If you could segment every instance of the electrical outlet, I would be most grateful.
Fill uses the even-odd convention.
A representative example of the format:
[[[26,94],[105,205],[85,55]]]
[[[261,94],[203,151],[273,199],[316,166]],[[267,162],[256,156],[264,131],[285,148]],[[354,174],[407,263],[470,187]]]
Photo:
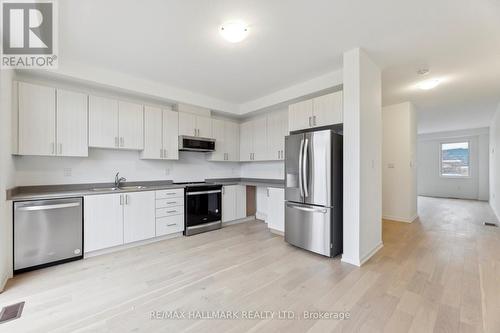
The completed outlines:
[[[70,168],[64,168],[63,171],[63,173],[65,177],[69,177],[72,176],[72,169]]]

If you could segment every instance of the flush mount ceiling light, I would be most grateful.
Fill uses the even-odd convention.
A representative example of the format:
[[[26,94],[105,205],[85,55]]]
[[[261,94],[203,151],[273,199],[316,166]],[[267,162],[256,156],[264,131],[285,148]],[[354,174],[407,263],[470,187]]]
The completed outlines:
[[[245,23],[238,21],[228,22],[223,24],[219,29],[219,31],[224,38],[228,41],[232,43],[236,43],[240,42],[247,37],[249,31],[248,27]]]
[[[434,88],[440,84],[442,80],[438,79],[430,79],[428,80],[422,81],[419,83],[418,84],[418,88],[420,88],[422,90],[429,90]]]

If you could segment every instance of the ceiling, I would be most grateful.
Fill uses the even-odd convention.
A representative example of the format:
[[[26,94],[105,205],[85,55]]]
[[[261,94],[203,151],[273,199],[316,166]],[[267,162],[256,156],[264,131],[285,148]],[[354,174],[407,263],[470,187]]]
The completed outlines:
[[[60,63],[69,62],[120,72],[205,95],[239,105],[247,103],[280,90],[342,68],[342,53],[356,47],[363,47],[383,70],[383,104],[387,105],[409,100],[415,103],[419,111],[419,132],[429,132],[439,130],[487,126],[500,96],[500,3],[495,0],[430,0],[412,1],[390,0],[367,1],[359,0],[344,1],[336,0],[273,0],[249,1],[227,0],[151,0],[144,2],[125,0],[66,0],[60,2],[60,39],[59,43]],[[231,19],[242,19],[250,25],[250,36],[240,44],[229,44],[220,37],[217,30],[220,24]],[[418,91],[413,85],[420,79],[415,72],[422,67],[428,67],[431,72],[427,77],[441,76],[445,81],[436,89],[429,91]]]

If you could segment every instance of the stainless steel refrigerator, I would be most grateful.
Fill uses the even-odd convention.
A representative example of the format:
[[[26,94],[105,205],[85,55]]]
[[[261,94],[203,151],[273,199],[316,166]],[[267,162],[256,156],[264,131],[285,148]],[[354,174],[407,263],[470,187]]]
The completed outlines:
[[[334,257],[342,252],[342,135],[338,134],[331,130],[321,130],[290,135],[285,138],[285,240],[289,243],[298,247],[330,257]]]

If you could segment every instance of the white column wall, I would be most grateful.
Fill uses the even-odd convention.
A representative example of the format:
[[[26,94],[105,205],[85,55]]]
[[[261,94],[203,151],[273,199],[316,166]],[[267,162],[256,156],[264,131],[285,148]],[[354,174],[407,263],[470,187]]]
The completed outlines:
[[[384,107],[382,110],[383,128],[383,161],[382,165],[383,175],[383,218],[386,219],[404,222],[411,222],[415,220],[417,215],[416,164],[415,166],[416,148],[416,141],[417,133],[415,107],[409,102]]]
[[[358,48],[344,53],[343,91],[344,97],[344,207],[343,243],[344,251],[342,257],[342,261],[360,266],[382,247],[382,174],[381,170],[382,154],[381,82],[381,75],[380,70],[373,62],[364,51]]]

